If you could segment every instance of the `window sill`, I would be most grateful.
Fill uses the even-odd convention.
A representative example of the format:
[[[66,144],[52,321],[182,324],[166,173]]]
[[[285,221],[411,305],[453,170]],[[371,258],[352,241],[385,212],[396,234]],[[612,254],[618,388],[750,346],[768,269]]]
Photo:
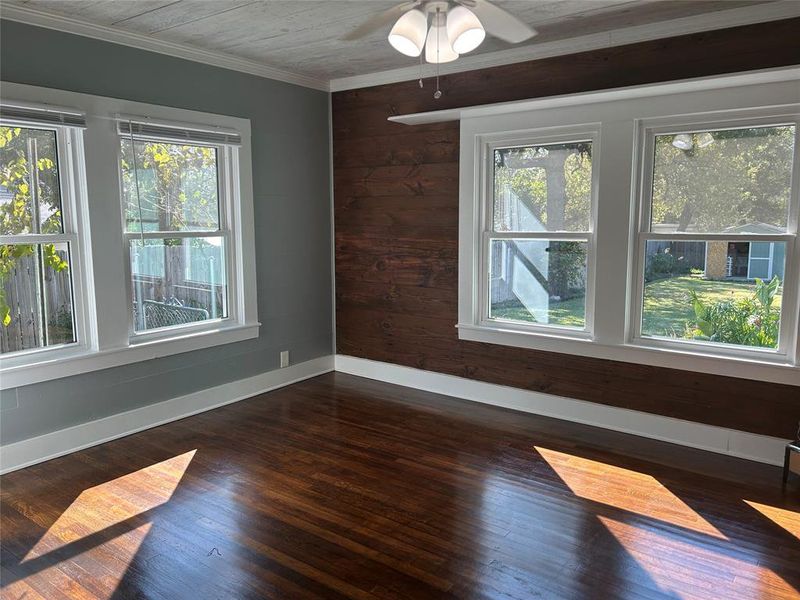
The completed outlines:
[[[458,325],[458,339],[515,347],[640,364],[783,384],[800,386],[800,367],[785,361],[785,356],[732,356],[713,353],[713,347],[707,351],[688,350],[677,348],[645,345],[645,342],[615,345],[605,344],[589,339],[582,339],[568,334],[531,332],[511,329],[480,326],[467,323]]]
[[[0,389],[8,389],[128,364],[250,339],[258,337],[260,323],[230,325],[210,330],[196,331],[182,331],[171,337],[144,341],[121,348],[113,348],[101,350],[76,349],[75,353],[60,354],[55,356],[45,352],[31,355],[31,363],[0,367]]]

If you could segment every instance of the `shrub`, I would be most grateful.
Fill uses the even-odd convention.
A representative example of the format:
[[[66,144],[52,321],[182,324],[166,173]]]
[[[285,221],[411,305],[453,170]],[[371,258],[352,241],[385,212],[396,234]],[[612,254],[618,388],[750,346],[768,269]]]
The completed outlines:
[[[666,249],[665,251],[649,255],[647,257],[645,273],[645,280],[647,282],[672,276],[688,274],[691,270],[690,264],[681,257],[677,257]]]
[[[555,241],[550,244],[549,275],[549,296],[566,300],[585,293],[583,277],[585,272],[586,258],[585,250],[581,242]]]
[[[756,289],[752,297],[744,299],[719,301],[707,305],[693,290],[689,295],[697,322],[687,326],[686,338],[697,339],[721,343],[760,347],[777,347],[779,324],[779,311],[773,310],[772,306],[780,285],[780,279],[776,276],[768,283],[756,278]]]

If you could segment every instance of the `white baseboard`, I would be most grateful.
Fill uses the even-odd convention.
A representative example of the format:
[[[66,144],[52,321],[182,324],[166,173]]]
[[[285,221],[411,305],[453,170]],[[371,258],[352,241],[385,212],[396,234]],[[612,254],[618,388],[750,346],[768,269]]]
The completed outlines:
[[[288,367],[192,393],[140,408],[85,423],[0,447],[0,473],[5,473],[48,460],[202,412],[241,400],[332,371],[334,367],[334,356],[324,356]]]
[[[787,440],[657,415],[537,392],[482,382],[454,376],[343,355],[335,355],[335,371],[459,398],[599,427],[774,465],[782,465]]]
[[[595,426],[775,465],[781,465],[787,440],[557,396],[471,380],[464,378],[343,355],[322,357],[245,379],[225,384],[0,447],[0,473],[6,473],[257,395],[334,370],[381,381],[483,403]]]

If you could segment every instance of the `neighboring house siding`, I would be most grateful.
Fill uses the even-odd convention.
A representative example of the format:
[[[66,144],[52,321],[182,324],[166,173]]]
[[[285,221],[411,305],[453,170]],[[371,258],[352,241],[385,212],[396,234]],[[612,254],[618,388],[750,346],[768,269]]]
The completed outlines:
[[[705,276],[709,279],[724,279],[727,275],[728,241],[720,241],[718,242],[707,242]]]

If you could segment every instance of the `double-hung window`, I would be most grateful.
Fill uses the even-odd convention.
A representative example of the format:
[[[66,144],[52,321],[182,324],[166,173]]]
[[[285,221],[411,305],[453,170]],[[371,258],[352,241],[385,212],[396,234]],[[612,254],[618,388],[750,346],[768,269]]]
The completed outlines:
[[[725,122],[698,122],[697,116],[689,126],[678,121],[651,127],[642,122],[642,180],[637,250],[638,262],[634,314],[636,337],[641,343],[677,348],[713,349],[717,353],[787,360],[797,324],[794,302],[797,279],[795,254],[797,205],[792,189],[796,158],[797,120],[791,115],[758,116]]]
[[[82,160],[82,129],[85,123],[81,114],[49,109],[3,105],[0,117],[0,353],[5,364],[19,364],[44,350],[70,352],[89,344],[82,273],[84,232],[81,220],[81,203],[78,198]]]
[[[459,285],[458,335],[461,340],[496,344],[800,385],[800,249],[797,238],[800,207],[800,89],[797,68],[501,104],[392,118],[411,123],[460,118]]]
[[[246,119],[4,82],[0,116],[0,390],[257,337],[260,325],[257,318],[250,123]]]
[[[230,317],[235,308],[230,295],[236,291],[229,284],[231,270],[229,262],[231,239],[230,214],[233,204],[231,178],[235,170],[234,157],[240,140],[237,135],[157,125],[131,120],[119,120],[120,164],[124,228],[128,272],[131,335],[134,339],[157,331],[213,325]]]
[[[593,131],[548,132],[516,140],[504,136],[486,142],[487,162],[482,241],[483,271],[479,308],[485,325],[501,327],[509,324],[534,331],[554,331],[569,335],[579,336],[591,331],[591,313],[586,308],[592,297],[589,265],[593,255],[593,192],[592,161],[595,150]]]

